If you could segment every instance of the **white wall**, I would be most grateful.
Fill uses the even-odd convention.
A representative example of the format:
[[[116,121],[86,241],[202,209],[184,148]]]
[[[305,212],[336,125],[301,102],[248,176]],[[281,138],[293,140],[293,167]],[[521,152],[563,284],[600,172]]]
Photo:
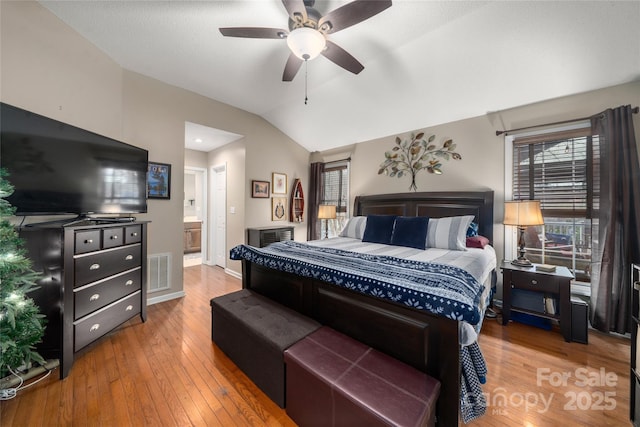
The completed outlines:
[[[79,127],[116,139],[122,139],[122,86],[123,72],[121,67],[36,2],[8,2],[2,1],[0,7],[0,95],[3,102]]]

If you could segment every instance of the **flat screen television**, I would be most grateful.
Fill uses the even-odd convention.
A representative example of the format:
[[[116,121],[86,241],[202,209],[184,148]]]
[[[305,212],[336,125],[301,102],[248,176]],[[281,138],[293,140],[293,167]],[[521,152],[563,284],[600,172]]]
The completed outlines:
[[[143,213],[147,211],[146,194],[146,177],[148,165],[148,151],[107,137],[103,136],[24,110],[0,102],[0,166],[8,172],[8,180],[16,190],[7,199],[16,209],[16,215],[48,215],[71,214],[86,216],[93,214],[124,214]]]

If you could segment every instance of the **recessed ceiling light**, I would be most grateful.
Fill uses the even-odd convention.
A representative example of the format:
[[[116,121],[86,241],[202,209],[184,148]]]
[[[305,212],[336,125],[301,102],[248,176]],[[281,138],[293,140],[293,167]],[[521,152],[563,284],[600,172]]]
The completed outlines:
[[[195,141],[197,143],[201,143],[204,141],[200,138],[195,138],[194,142]]]

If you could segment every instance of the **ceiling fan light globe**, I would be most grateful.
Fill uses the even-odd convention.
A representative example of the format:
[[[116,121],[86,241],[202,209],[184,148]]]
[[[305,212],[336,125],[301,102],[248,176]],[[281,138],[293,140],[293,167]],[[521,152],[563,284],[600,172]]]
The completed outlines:
[[[292,52],[299,58],[305,60],[315,59],[323,50],[326,46],[326,40],[323,34],[312,28],[303,27],[292,30],[287,37],[287,44]]]

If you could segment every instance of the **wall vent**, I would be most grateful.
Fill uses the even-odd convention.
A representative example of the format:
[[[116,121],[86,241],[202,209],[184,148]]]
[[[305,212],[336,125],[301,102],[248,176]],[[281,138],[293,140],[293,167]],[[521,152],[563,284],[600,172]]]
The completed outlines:
[[[167,289],[170,289],[171,265],[171,253],[161,253],[161,254],[148,255],[148,292],[154,292]]]

